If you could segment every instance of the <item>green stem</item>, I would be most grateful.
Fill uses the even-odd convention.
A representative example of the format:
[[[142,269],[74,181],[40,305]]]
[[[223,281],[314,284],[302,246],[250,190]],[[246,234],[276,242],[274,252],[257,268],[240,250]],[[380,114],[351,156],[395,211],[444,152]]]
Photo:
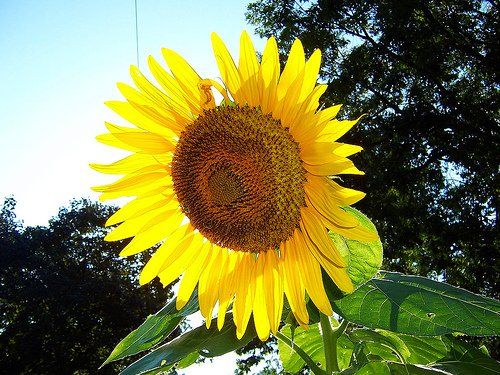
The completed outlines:
[[[320,323],[322,334],[325,355],[326,365],[326,373],[329,375],[333,373],[333,371],[339,371],[337,357],[336,339],[333,332],[330,321],[328,316],[320,312]]]
[[[316,364],[300,347],[294,344],[292,340],[278,331],[275,335],[276,337],[287,345],[296,352],[309,367],[313,374],[318,375],[325,375],[324,371],[319,367]]]
[[[322,333],[325,354],[326,364],[326,371],[328,375],[332,374],[334,371],[336,372],[340,371],[338,363],[337,352],[337,342],[338,338],[342,335],[348,325],[348,321],[345,319],[333,330],[331,324],[329,317],[321,313],[320,314],[320,322]]]

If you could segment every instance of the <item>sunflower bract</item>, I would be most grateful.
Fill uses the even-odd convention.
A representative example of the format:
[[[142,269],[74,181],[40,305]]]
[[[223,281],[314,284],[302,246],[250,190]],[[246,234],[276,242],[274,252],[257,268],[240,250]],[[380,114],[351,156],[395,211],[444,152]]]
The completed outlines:
[[[320,97],[326,90],[326,85],[316,85],[322,55],[318,49],[306,60],[301,42],[295,40],[282,73],[275,38],[268,39],[260,62],[249,36],[245,31],[241,36],[239,60],[236,64],[222,41],[216,34],[212,34],[212,44],[222,83],[202,77],[178,54],[168,49],[161,50],[168,70],[151,56],[148,61],[151,73],[157,83],[153,83],[135,67],[130,68],[135,87],[122,84],[117,85],[126,100],[107,102],[110,108],[130,123],[128,127],[106,123],[109,132],[97,137],[102,143],[132,152],[128,157],[108,165],[92,164],[93,168],[102,173],[122,175],[116,182],[93,189],[102,193],[101,200],[129,197],[133,198],[108,220],[107,225],[117,225],[105,238],[111,241],[132,238],[120,255],[129,256],[161,243],[141,272],[140,284],[148,283],[157,276],[166,285],[181,277],[176,308],[184,307],[197,285],[200,309],[209,326],[216,305],[218,328],[223,327],[226,310],[231,307],[239,338],[243,335],[252,314],[259,339],[264,340],[278,329],[285,295],[298,322],[306,326],[309,319],[305,306],[307,294],[322,313],[331,314],[332,310],[322,282],[322,268],[345,293],[353,290],[344,261],[327,234],[330,230],[348,238],[366,241],[375,240],[377,235],[362,228],[356,219],[341,208],[363,199],[364,193],[337,185],[331,177],[343,174],[362,174],[347,157],[361,150],[359,146],[335,142],[357,122],[335,120],[340,106],[318,110]],[[214,94],[217,90],[225,99],[217,105]]]

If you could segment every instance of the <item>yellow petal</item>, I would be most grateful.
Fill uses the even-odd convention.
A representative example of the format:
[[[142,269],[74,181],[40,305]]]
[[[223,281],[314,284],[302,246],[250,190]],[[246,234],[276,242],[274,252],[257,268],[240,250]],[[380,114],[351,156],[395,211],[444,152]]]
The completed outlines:
[[[280,118],[282,123],[284,127],[289,127],[295,118],[300,107],[298,100],[303,82],[305,72],[303,68],[298,74],[295,79],[290,85],[288,90],[282,100],[279,101],[277,106],[273,112],[275,116]]]
[[[172,107],[169,108],[167,104],[170,100],[168,96],[151,83],[139,70],[136,66],[130,66],[130,72],[131,76],[136,86],[151,102],[156,108],[160,108],[166,112],[171,112]]]
[[[147,173],[138,175],[126,176],[113,183],[92,187],[93,190],[97,192],[132,192],[139,191],[145,188],[150,187],[154,184],[158,185],[158,184],[172,181],[170,175],[165,170],[160,172]]]
[[[170,74],[150,55],[148,58],[148,64],[153,75],[169,97],[170,99],[167,104],[172,106],[172,109],[174,109],[186,119],[191,119],[191,108],[198,108],[198,103],[193,100],[189,95],[186,95],[184,91],[174,77]]]
[[[182,277],[177,295],[176,302],[176,308],[179,310],[184,307],[189,300],[199,280],[201,274],[203,270],[207,267],[208,263],[211,258],[211,245],[209,241],[206,241],[203,245],[201,250],[199,251],[199,255],[195,258],[193,262],[188,268]]]
[[[259,65],[253,44],[247,32],[243,31],[240,38],[240,55],[238,67],[241,79],[241,85],[242,99],[246,101],[251,106],[256,106],[260,104],[260,97],[258,87],[258,79]]]
[[[280,245],[280,252],[281,256],[280,259],[283,265],[283,281],[284,291],[292,311],[298,322],[302,325],[308,325],[309,317],[305,304],[305,292],[299,269],[299,261],[295,252],[291,248],[290,239]]]
[[[199,282],[198,292],[200,311],[205,318],[207,328],[209,328],[212,320],[212,312],[217,300],[219,293],[219,280],[221,276],[221,272],[225,269],[228,258],[227,249],[222,249],[215,245],[213,245],[212,256],[209,264],[202,273]]]
[[[162,206],[158,208],[148,211],[143,214],[125,221],[105,236],[105,241],[117,241],[134,236],[142,230],[147,224],[151,225],[155,222],[160,221],[174,213],[179,208],[174,208],[167,206]]]
[[[229,90],[234,99],[238,102],[240,101],[240,90],[241,86],[240,75],[233,60],[224,43],[216,33],[212,33],[211,36],[213,50],[216,61],[223,81]]]
[[[317,85],[312,91],[306,99],[302,103],[296,115],[290,121],[290,131],[294,138],[302,144],[311,142],[310,139],[314,141],[316,134],[314,131],[315,117],[316,117],[315,113],[319,105],[319,98],[323,95],[327,88],[327,85]]]
[[[290,51],[289,56],[282,74],[279,80],[278,86],[277,90],[278,100],[281,100],[285,95],[292,84],[295,80],[297,76],[303,69],[305,65],[305,59],[304,52],[302,44],[300,40],[296,39],[293,44]]]
[[[336,204],[334,200],[323,194],[323,190],[319,190],[312,188],[309,184],[305,189],[307,194],[306,203],[309,207],[316,210],[321,215],[325,217],[330,221],[334,222],[337,226],[345,228],[353,228],[359,226],[359,221],[354,217],[346,212]]]
[[[276,102],[277,89],[277,85],[280,72],[279,55],[276,41],[274,37],[270,37],[267,42],[262,57],[259,73],[259,89],[261,100],[261,108],[264,114],[270,113],[274,107]]]
[[[233,304],[233,317],[237,330],[237,336],[239,340],[242,337],[246,330],[252,310],[254,297],[255,297],[255,278],[254,276],[255,262],[252,254],[246,254],[245,252],[236,268],[237,270],[237,288],[235,300]]]
[[[271,330],[274,334],[278,330],[281,319],[283,304],[283,278],[282,269],[279,262],[278,257],[275,251],[270,250],[260,255],[266,257],[264,272],[264,290],[266,307]]]
[[[310,165],[321,165],[331,163],[335,163],[342,160],[342,158],[333,153],[337,146],[333,143],[328,142],[314,142],[310,144],[301,144],[301,159],[306,163]]]
[[[255,327],[259,338],[264,342],[269,337],[270,329],[270,324],[268,314],[268,310],[266,306],[265,289],[271,287],[271,286],[265,284],[264,280],[265,256],[259,256],[256,263],[254,276],[255,280],[255,295],[253,303],[253,312]]]
[[[226,263],[226,267],[221,273],[220,285],[219,292],[219,308],[217,316],[217,325],[219,330],[221,330],[223,326],[227,309],[229,304],[233,298],[236,291],[236,266],[238,263],[241,255],[237,252],[232,252],[228,251],[228,260]]]
[[[301,210],[301,227],[303,232],[307,234],[307,235],[318,250],[319,251],[313,251],[321,256],[321,257],[326,259],[337,267],[344,267],[346,266],[345,262],[336,248],[333,242],[330,238],[325,227],[319,219],[313,209],[308,207],[303,207]],[[319,262],[318,256],[315,256]]]
[[[118,101],[106,101],[105,105],[123,118],[139,128],[146,131],[158,134],[169,140],[176,138],[176,132],[172,129],[182,128],[176,124],[172,123],[172,125],[167,127],[164,123],[158,123],[140,113],[133,105],[128,102]]]
[[[330,176],[343,174],[347,174],[364,175],[364,172],[359,170],[354,166],[353,162],[348,159],[340,158],[340,160],[336,162],[330,162],[325,164],[317,165],[312,165],[305,163],[303,164],[305,169],[310,173],[314,175],[321,176]]]
[[[304,239],[307,246],[310,250],[313,255],[325,270],[329,276],[341,290],[345,292],[350,293],[355,289],[347,273],[346,268],[337,266],[329,261],[329,259],[323,256],[323,252],[319,251],[318,246],[311,240],[309,236],[304,235]]]
[[[141,92],[126,84],[122,83],[118,83],[117,86],[121,93],[127,100],[131,107],[132,107],[139,113],[157,123],[172,129],[182,129],[186,122],[186,119],[181,116],[175,111],[170,110],[167,106],[159,106],[153,101]]]
[[[173,232],[173,234],[162,244],[145,265],[140,274],[139,283],[142,285],[151,281],[166,267],[174,262],[179,257],[183,250],[187,248],[191,243],[193,239],[193,232],[190,225],[184,225]]]
[[[323,224],[326,227],[333,232],[341,235],[347,238],[363,242],[370,242],[378,240],[379,238],[377,233],[369,230],[359,225],[353,228],[347,228],[341,227],[324,216],[316,212],[317,217]]]
[[[159,194],[164,194],[165,196],[169,196],[174,194],[172,185],[171,181],[164,180],[168,182],[159,181],[159,184],[154,183],[149,187],[139,191],[126,191],[108,192],[102,193],[99,197],[99,201],[105,201],[110,199],[114,199],[133,196],[140,197],[145,197],[154,195]]]
[[[342,157],[347,157],[359,152],[363,150],[361,146],[343,143],[336,142],[335,145],[334,153]]]
[[[300,265],[299,270],[306,290],[313,302],[320,311],[327,315],[332,315],[333,311],[325,291],[322,278],[320,265],[311,253],[307,245],[306,244],[302,233],[296,230],[290,242],[290,250],[295,252]]]
[[[193,262],[198,255],[203,245],[204,237],[200,234],[194,231],[192,236],[186,236],[178,246],[172,251],[172,255],[167,257],[167,259],[160,269],[158,275],[163,285],[167,286],[179,277]]]
[[[342,104],[338,104],[330,107],[328,107],[322,110],[317,114],[318,116],[317,123],[321,125],[326,124],[330,121],[335,117],[336,117],[342,106]]]
[[[122,207],[117,211],[106,221],[105,226],[109,226],[117,224],[126,220],[140,216],[148,212],[155,210],[159,208],[164,207],[173,199],[172,195],[155,194],[155,195],[133,199]],[[176,207],[171,203],[172,209]],[[176,202],[172,202],[175,204]]]
[[[318,139],[323,142],[330,142],[335,141],[341,137],[355,125],[363,116],[361,116],[354,120],[335,120],[329,121],[319,134]]]
[[[140,170],[144,168],[153,166],[167,170],[170,168],[166,165],[171,162],[171,157],[165,157],[165,155],[155,156],[135,153],[110,164],[98,164],[94,163],[90,164],[90,167],[99,172],[109,174],[123,174],[132,173]]]
[[[182,222],[185,217],[183,213],[179,210],[173,212],[169,217],[165,217],[163,221],[153,225],[137,234],[125,248],[120,252],[120,256],[128,256],[136,254],[145,250],[161,242],[173,232]]]
[[[112,144],[113,146],[123,148],[119,145],[124,144],[132,147],[131,151],[137,151],[141,153],[152,154],[157,154],[166,153],[174,150],[175,146],[165,138],[156,134],[132,129],[119,126],[109,123],[105,123],[105,124],[110,132],[112,137],[120,142],[116,144]]]
[[[169,67],[173,75],[181,87],[188,93],[198,101],[201,99],[199,90],[198,85],[201,80],[201,78],[196,72],[189,64],[184,58],[174,51],[163,47],[162,52],[163,56]]]
[[[302,102],[312,91],[315,87],[317,80],[320,68],[321,62],[321,51],[318,49],[316,49],[305,64],[304,72],[305,71],[303,83],[301,89],[301,93],[299,97],[299,102]]]
[[[331,194],[336,196],[344,205],[351,205],[357,202],[365,197],[365,193],[357,190],[346,188],[341,186],[335,182],[328,179],[328,183],[330,187],[328,189],[328,193],[326,194]]]

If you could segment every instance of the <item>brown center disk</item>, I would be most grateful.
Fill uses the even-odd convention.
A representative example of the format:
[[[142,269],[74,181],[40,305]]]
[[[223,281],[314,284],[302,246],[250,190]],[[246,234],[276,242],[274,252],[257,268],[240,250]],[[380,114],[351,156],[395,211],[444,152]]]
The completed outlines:
[[[176,194],[183,210],[195,228],[213,243],[238,251],[260,252],[277,248],[281,242],[290,238],[300,219],[300,207],[305,205],[305,172],[300,158],[299,147],[287,129],[269,115],[263,115],[258,108],[221,106],[204,112],[182,132],[172,162],[172,175]]]

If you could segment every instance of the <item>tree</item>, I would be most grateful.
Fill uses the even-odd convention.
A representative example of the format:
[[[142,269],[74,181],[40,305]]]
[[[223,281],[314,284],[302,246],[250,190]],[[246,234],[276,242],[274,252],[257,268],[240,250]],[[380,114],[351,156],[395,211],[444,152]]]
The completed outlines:
[[[82,199],[73,201],[68,208],[62,208],[57,216],[50,221],[48,227],[24,227],[17,221],[14,213],[15,201],[11,198],[5,201],[0,214],[0,246],[2,253],[0,261],[0,350],[3,354],[0,360],[0,373],[17,374],[48,374],[61,373],[94,374],[117,343],[144,320],[147,315],[160,309],[170,295],[170,289],[164,289],[157,283],[138,289],[137,276],[142,265],[137,258],[130,260],[117,257],[124,244],[104,242],[104,223],[115,209]],[[116,373],[119,367],[115,365],[107,365],[100,373]]]
[[[499,65],[497,60],[499,49],[499,5],[495,2],[460,0],[443,2],[410,0],[402,1],[288,1],[266,0],[249,4],[247,18],[262,36],[276,35],[282,49],[288,49],[295,37],[301,39],[308,54],[318,47],[323,53],[322,79],[330,85],[323,99],[328,103],[346,103],[344,114],[352,118],[364,113],[366,117],[356,129],[342,139],[348,142],[361,144],[365,150],[356,161],[368,175],[345,182],[367,192],[368,196],[358,207],[375,220],[385,245],[387,267],[394,270],[425,275],[435,274],[456,285],[498,297],[498,228],[499,184],[498,169],[499,131]]]
[[[443,1],[395,0],[388,1],[322,0],[263,0],[248,4],[247,19],[262,37],[276,36],[282,52],[288,51],[295,38],[301,39],[307,55],[318,47],[323,53],[322,78],[330,87],[322,99],[326,105],[345,103],[342,115],[351,118],[367,114],[358,126],[340,140],[364,146],[364,150],[355,161],[367,176],[343,179],[345,184],[369,193],[358,207],[374,220],[383,241],[385,254],[384,269],[435,277],[470,290],[498,298],[500,289],[498,275],[500,268],[498,218],[500,179],[498,174],[499,126],[500,109],[499,104],[499,4],[493,1],[463,0]]]

